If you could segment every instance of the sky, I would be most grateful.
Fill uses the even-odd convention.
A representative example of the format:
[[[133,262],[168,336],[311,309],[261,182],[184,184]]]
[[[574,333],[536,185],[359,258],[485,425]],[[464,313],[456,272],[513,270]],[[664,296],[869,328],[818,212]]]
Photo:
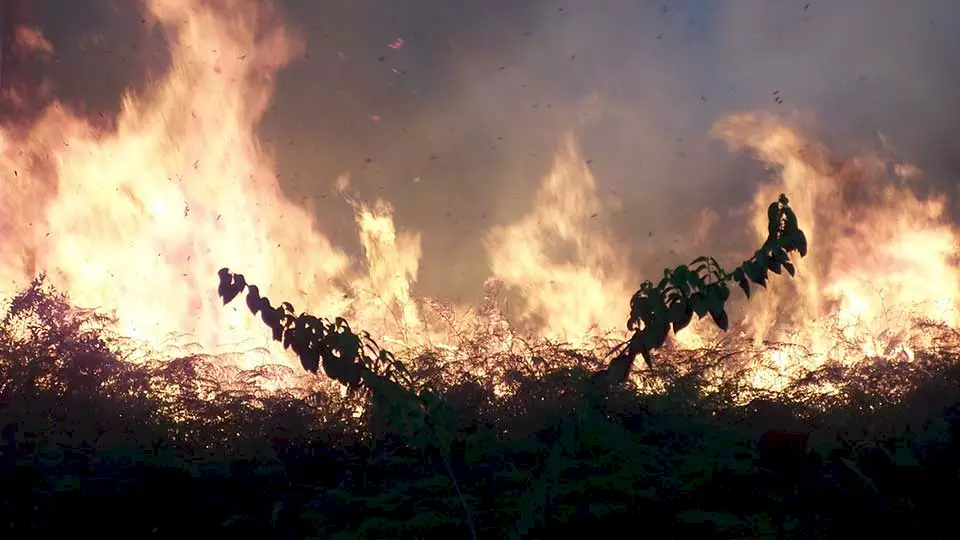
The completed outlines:
[[[663,265],[681,263],[703,253],[670,254],[672,237],[690,231],[689,220],[706,207],[718,213],[723,223],[746,230],[746,220],[739,212],[768,173],[749,154],[733,153],[709,134],[711,126],[730,112],[751,110],[803,119],[809,132],[843,155],[879,146],[881,133],[907,159],[927,170],[932,188],[954,195],[960,168],[960,129],[956,120],[960,83],[960,4],[951,0],[742,0],[738,1],[544,0],[280,0],[284,23],[304,40],[305,52],[279,73],[274,103],[260,125],[261,139],[275,150],[282,185],[292,199],[313,198],[320,226],[336,244],[358,251],[351,209],[334,191],[335,178],[348,172],[353,190],[364,201],[382,197],[393,204],[399,229],[421,231],[424,255],[418,287],[430,297],[457,299],[476,295],[486,274],[482,236],[493,225],[511,222],[526,212],[565,132],[574,134],[597,179],[602,197],[617,199],[622,206],[613,219],[616,237],[638,252],[662,254]],[[165,66],[164,36],[145,31],[136,2],[116,0],[33,0],[31,20],[56,47],[56,61],[39,68],[59,98],[92,116],[117,110],[123,89],[141,87]]]

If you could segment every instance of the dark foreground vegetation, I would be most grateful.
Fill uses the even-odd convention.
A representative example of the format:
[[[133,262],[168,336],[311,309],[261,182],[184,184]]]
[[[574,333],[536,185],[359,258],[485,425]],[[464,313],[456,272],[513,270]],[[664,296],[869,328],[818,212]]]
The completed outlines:
[[[119,359],[97,315],[75,309],[39,280],[13,300],[0,325],[0,538],[51,538],[58,534],[134,538],[547,538],[630,533],[651,538],[828,538],[905,535],[922,538],[954,538],[960,533],[955,511],[960,497],[960,362],[951,329],[934,328],[945,344],[910,361],[824,367],[775,394],[757,393],[739,374],[719,351],[673,351],[662,337],[705,314],[726,328],[724,282],[734,281],[745,290],[783,267],[786,252],[805,251],[805,244],[773,209],[771,205],[771,238],[752,259],[729,275],[708,259],[673,271],[657,286],[645,284],[631,302],[634,339],[616,350],[605,370],[598,356],[546,345],[522,354],[503,353],[450,365],[423,351],[415,361],[401,362],[343,322],[293,314],[293,306],[273,307],[239,276],[223,270],[220,292],[228,302],[245,292],[248,305],[311,372],[318,372],[350,388],[346,396],[327,391],[266,394],[210,375],[211,359],[193,356],[163,362],[135,364]],[[647,359],[648,367],[627,377],[635,357]],[[837,389],[827,397],[819,389],[828,381]]]

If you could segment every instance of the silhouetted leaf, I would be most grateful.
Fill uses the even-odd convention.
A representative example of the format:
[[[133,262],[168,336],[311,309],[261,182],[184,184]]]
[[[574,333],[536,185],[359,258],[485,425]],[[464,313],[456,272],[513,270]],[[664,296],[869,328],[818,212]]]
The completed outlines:
[[[733,278],[737,283],[743,291],[747,298],[751,297],[750,296],[750,292],[749,283],[743,269],[737,269],[733,274]]]
[[[711,316],[718,327],[723,331],[727,331],[729,322],[728,320],[728,316],[725,310],[721,309],[715,312],[711,310]]]
[[[780,225],[780,203],[774,202],[768,206],[768,232],[769,236],[775,238],[778,233]]]
[[[336,380],[342,384],[348,384],[347,377],[347,371],[346,364],[348,361],[342,358],[339,358],[331,354],[324,354],[322,361],[323,369],[326,375]]]
[[[261,299],[259,295],[259,291],[258,287],[254,285],[250,285],[248,288],[248,292],[246,297],[246,301],[248,308],[253,315],[257,315],[260,309],[261,303]]]
[[[678,332],[690,324],[693,314],[693,310],[689,303],[685,299],[681,299],[671,305],[670,317],[673,327],[674,333]]]
[[[720,282],[716,284],[717,288],[721,305],[725,304],[728,300],[730,295],[729,287],[724,282]]]
[[[759,272],[758,278],[756,281],[757,284],[761,286],[765,287],[767,282],[767,272],[765,268],[761,268]]]
[[[801,257],[805,257],[807,253],[807,241],[805,235],[802,230],[798,229],[795,233],[796,239],[797,250]]]
[[[799,230],[798,221],[794,212],[788,206],[784,210],[785,221],[784,228],[785,233],[790,234],[794,233],[795,231]]]
[[[761,250],[755,253],[755,266],[760,273],[763,268],[767,268],[769,263],[769,259],[768,255],[765,250]]]
[[[691,295],[689,300],[692,308],[694,312],[697,316],[701,318],[705,316],[708,311],[708,306],[705,299],[703,293],[697,292]]]
[[[218,272],[219,279],[218,294],[223,300],[223,305],[227,305],[240,294],[246,286],[244,277],[240,274],[232,275],[227,268],[221,268]]]
[[[690,279],[690,271],[686,265],[680,265],[674,269],[674,270],[670,275],[669,283],[678,289],[683,290],[685,286]]]
[[[230,292],[232,283],[232,278],[227,268],[222,268],[218,270],[219,283],[218,286],[218,296],[223,299],[224,306],[229,302],[226,299]]]
[[[757,262],[751,261],[745,264],[743,268],[746,275],[750,280],[762,286],[766,284],[766,269],[758,264]]]
[[[298,355],[301,361],[301,366],[307,371],[316,375],[319,365],[319,351],[312,348],[307,348]]]
[[[282,340],[283,332],[283,327],[281,323],[281,318],[279,314],[279,309],[275,313],[275,318],[272,322],[271,328],[272,330],[272,339],[278,342]]]

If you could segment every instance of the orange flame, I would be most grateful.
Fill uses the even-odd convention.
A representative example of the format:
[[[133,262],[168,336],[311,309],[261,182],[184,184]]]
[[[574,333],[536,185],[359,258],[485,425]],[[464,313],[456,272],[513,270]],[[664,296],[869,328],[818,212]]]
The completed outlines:
[[[241,269],[270,293],[323,313],[349,313],[354,303],[367,304],[346,295],[346,289],[383,293],[379,288],[405,287],[380,278],[374,265],[373,279],[348,274],[351,261],[315,229],[311,213],[283,198],[270,155],[254,137],[256,124],[271,100],[273,73],[287,61],[298,45],[278,26],[267,24],[273,15],[267,3],[230,0],[218,11],[203,3],[184,0],[152,0],[146,4],[150,14],[169,31],[172,60],[166,74],[143,95],[126,94],[113,131],[100,131],[58,102],[50,106],[23,137],[9,128],[0,133],[3,173],[0,221],[0,281],[7,296],[38,272],[49,271],[50,281],[79,305],[104,309],[119,318],[120,332],[159,347],[174,333],[187,333],[205,349],[237,348],[238,344],[265,334],[256,319],[237,307],[222,307],[216,294],[216,270],[223,266]],[[362,227],[381,218],[361,207]],[[255,345],[268,345],[265,336]]]
[[[262,324],[238,303],[224,308],[216,295],[217,270],[224,266],[243,273],[266,294],[293,302],[296,308],[327,316],[343,315],[359,327],[406,344],[458,342],[442,324],[451,317],[427,312],[453,309],[413,296],[420,260],[420,235],[396,230],[389,203],[377,199],[372,205],[346,198],[354,209],[365,260],[354,261],[318,231],[311,213],[282,196],[271,153],[256,140],[255,129],[273,94],[273,76],[300,46],[277,22],[269,2],[222,0],[217,9],[196,0],[146,0],[147,13],[170,35],[171,64],[144,94],[127,94],[111,131],[96,127],[58,102],[50,105],[31,126],[3,126],[0,136],[0,296],[9,296],[41,271],[78,306],[102,308],[118,317],[120,332],[158,348],[182,341],[185,333],[207,352],[267,347],[267,357],[253,353],[236,357],[237,367],[250,368],[265,362],[294,362],[270,342]],[[958,232],[944,219],[944,198],[920,199],[908,187],[921,171],[908,163],[888,166],[876,156],[865,156],[837,166],[825,149],[771,118],[739,113],[719,122],[714,131],[735,149],[748,148],[777,172],[758,190],[752,210],[758,240],[766,235],[766,204],[787,192],[810,242],[810,256],[799,262],[797,279],[772,279],[768,290],[746,303],[744,333],[755,342],[790,341],[808,344],[820,362],[862,356],[912,355],[920,342],[908,313],[956,325],[960,286],[956,266]],[[528,214],[516,222],[487,231],[486,246],[494,283],[518,291],[523,301],[515,322],[542,336],[582,345],[610,329],[622,333],[627,300],[643,278],[633,274],[604,220],[610,213],[598,196],[595,179],[578,153],[573,136],[566,136]],[[500,312],[488,305],[477,311],[458,305],[454,311],[508,338]],[[694,324],[678,336],[679,343],[696,347],[716,337],[709,324]],[[705,210],[691,234],[701,241],[718,215]],[[785,372],[800,358],[775,352],[769,359]],[[758,385],[779,385],[772,374],[757,372]],[[348,184],[344,176],[335,185],[344,194]]]
[[[955,326],[960,298],[960,272],[956,266],[960,235],[945,217],[945,197],[937,196],[922,201],[910,188],[909,181],[921,174],[916,165],[887,163],[875,155],[860,156],[839,165],[832,161],[826,149],[772,118],[740,113],[719,122],[714,131],[734,148],[748,148],[777,172],[773,180],[758,190],[753,203],[754,229],[759,239],[766,234],[764,207],[779,192],[789,193],[810,245],[810,255],[797,264],[797,278],[771,280],[768,290],[747,304],[746,325],[756,344],[767,340],[806,344],[819,364],[829,361],[847,362],[869,358],[913,358],[916,347],[928,344],[928,337],[919,332],[915,321],[922,318]],[[785,373],[797,366],[797,358],[775,354],[776,366]]]
[[[627,271],[627,262],[605,226],[604,208],[596,193],[595,181],[585,162],[579,156],[572,136],[566,136],[550,173],[544,180],[534,202],[534,208],[516,223],[491,230],[486,241],[493,274],[506,285],[520,290],[526,304],[519,314],[522,320],[537,320],[539,333],[545,337],[579,346],[586,344],[591,336],[625,326],[626,310],[615,308],[626,304],[635,287]]]

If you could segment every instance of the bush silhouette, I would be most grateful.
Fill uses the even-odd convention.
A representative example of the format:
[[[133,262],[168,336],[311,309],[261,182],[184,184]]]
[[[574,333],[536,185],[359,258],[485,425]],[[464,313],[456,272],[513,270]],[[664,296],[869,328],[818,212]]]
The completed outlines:
[[[331,370],[353,393],[291,390],[267,393],[219,380],[208,365],[217,359],[194,356],[130,364],[105,345],[91,315],[72,309],[62,296],[34,286],[12,300],[15,316],[0,322],[0,481],[0,526],[9,538],[89,533],[102,537],[341,538],[514,538],[609,534],[642,524],[672,538],[836,537],[905,534],[934,538],[956,537],[958,526],[949,518],[957,500],[960,375],[956,362],[959,340],[945,329],[936,350],[915,352],[924,361],[818,367],[779,393],[759,392],[734,373],[717,375],[727,351],[658,348],[650,366],[633,374],[639,385],[613,383],[602,356],[553,344],[521,343],[517,348],[488,354],[466,341],[463,363],[445,363],[428,351],[402,365],[344,322],[313,319],[318,344],[300,343],[282,326],[278,336],[302,351],[312,372]],[[686,267],[708,285],[719,281],[702,260]],[[668,313],[670,281],[664,287],[646,286],[647,297],[660,296]],[[265,313],[268,320],[280,320],[294,308],[282,305]],[[773,236],[789,243],[788,216]],[[225,293],[244,281],[226,272]],[[246,289],[254,308],[272,304]],[[601,389],[603,399],[585,400],[584,390]],[[492,363],[496,375],[481,374],[483,362]],[[828,382],[836,391],[825,396],[819,389]],[[736,272],[716,272],[738,284]],[[757,284],[743,264],[748,286]]]
[[[246,304],[253,315],[258,315],[271,330],[273,339],[297,354],[304,369],[314,374],[322,364],[325,374],[347,387],[350,393],[365,392],[373,399],[371,415],[382,422],[381,426],[420,447],[435,446],[440,452],[454,486],[458,483],[449,463],[450,435],[455,429],[450,412],[430,388],[414,389],[409,371],[393,354],[380,348],[366,332],[354,333],[345,319],[337,317],[332,321],[304,313],[297,315],[292,304],[285,302],[276,307],[241,275],[222,267],[219,271],[218,294],[226,305],[246,290]],[[626,381],[633,361],[639,355],[652,367],[652,351],[662,346],[671,328],[676,333],[688,325],[694,314],[702,318],[708,313],[723,331],[729,325],[724,303],[729,299],[729,283],[736,282],[749,297],[751,282],[764,286],[770,271],[779,274],[783,268],[792,276],[796,270],[788,258],[791,251],[806,255],[806,239],[784,194],[768,208],[768,238],[751,258],[731,272],[725,272],[712,257],[703,257],[664,273],[664,278],[655,286],[647,280],[632,297],[628,329],[634,332],[631,338],[618,347],[619,353],[607,368],[593,376],[593,382],[607,387]],[[473,538],[475,534],[466,502],[457,489]]]

